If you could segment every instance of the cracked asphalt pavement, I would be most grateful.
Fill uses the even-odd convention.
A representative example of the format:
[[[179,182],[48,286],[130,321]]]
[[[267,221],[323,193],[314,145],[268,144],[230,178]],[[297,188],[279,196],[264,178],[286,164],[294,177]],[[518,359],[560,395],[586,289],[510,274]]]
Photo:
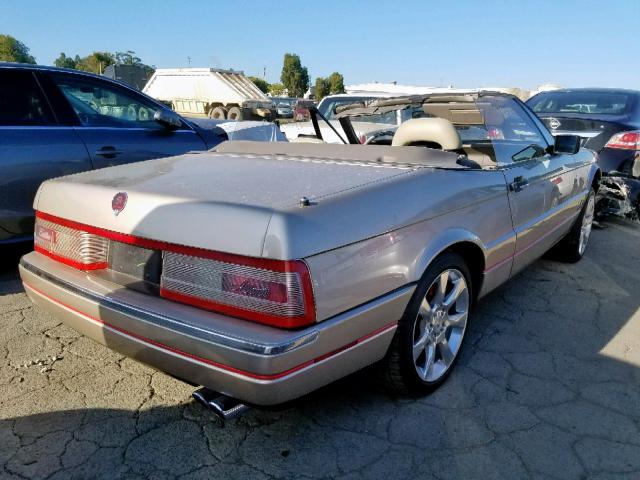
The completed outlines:
[[[474,317],[460,362],[446,384],[431,396],[416,398],[394,398],[377,388],[370,371],[360,372],[279,409],[253,410],[221,427],[214,416],[189,399],[193,388],[162,373],[128,359],[82,337],[30,303],[24,293],[15,268],[17,256],[10,255],[0,273],[0,478],[83,478],[224,479],[228,478],[457,479],[585,479],[640,479],[640,227],[617,220],[594,232],[586,258],[575,266],[542,259],[482,301]]]

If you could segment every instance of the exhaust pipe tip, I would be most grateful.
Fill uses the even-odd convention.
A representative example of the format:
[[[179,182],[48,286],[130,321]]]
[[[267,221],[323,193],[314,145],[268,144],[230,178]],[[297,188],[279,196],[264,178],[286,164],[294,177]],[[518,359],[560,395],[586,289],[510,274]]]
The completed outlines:
[[[250,408],[246,405],[236,399],[204,387],[192,392],[192,397],[199,403],[212,412],[221,419],[223,426],[226,419],[227,420],[240,416]]]

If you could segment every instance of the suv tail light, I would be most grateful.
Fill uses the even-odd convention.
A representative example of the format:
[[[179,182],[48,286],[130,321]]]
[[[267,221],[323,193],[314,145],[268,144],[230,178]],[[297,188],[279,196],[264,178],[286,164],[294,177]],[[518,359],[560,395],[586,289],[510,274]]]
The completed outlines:
[[[315,322],[315,309],[309,272],[305,263],[301,261],[283,261],[249,258],[203,251],[200,256],[176,252],[164,251],[160,295],[168,299],[282,328],[296,328]]]
[[[623,132],[620,132],[612,136],[604,147],[616,149],[635,150],[640,150],[640,131],[627,131]]]
[[[55,260],[81,270],[93,270],[107,268],[108,242],[106,238],[47,219],[48,215],[38,212],[36,218],[34,236],[34,249],[39,252]]]

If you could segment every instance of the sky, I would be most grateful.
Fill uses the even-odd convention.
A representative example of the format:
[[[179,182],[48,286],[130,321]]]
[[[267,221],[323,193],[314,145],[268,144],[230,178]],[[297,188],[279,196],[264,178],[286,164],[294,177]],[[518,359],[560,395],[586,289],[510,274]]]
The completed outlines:
[[[133,50],[146,63],[160,68],[183,67],[208,67],[231,68],[262,77],[265,70],[267,82],[278,82],[285,52],[299,54],[312,79],[337,71],[343,74],[346,84],[395,81],[404,85],[471,87],[508,86],[530,88],[549,82],[567,87],[604,86],[640,89],[640,0],[541,0],[537,1],[461,0],[437,1],[421,0],[321,0],[317,1],[173,0],[0,0],[0,34],[12,35],[27,45],[40,64],[51,64],[60,53],[86,55],[96,50],[119,51]]]

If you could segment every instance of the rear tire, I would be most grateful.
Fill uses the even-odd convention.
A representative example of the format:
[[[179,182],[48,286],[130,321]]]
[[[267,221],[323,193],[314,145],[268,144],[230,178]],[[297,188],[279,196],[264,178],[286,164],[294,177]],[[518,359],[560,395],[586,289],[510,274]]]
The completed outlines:
[[[229,109],[228,114],[227,116],[228,120],[236,121],[240,121],[243,119],[242,116],[242,112],[240,108],[236,107],[233,107]]]
[[[227,117],[227,110],[223,107],[216,107],[209,111],[209,118],[214,119],[226,119]]]
[[[380,364],[380,377],[384,386],[396,393],[414,395],[425,395],[437,389],[446,379],[455,365],[462,347],[471,310],[473,295],[470,272],[463,258],[458,254],[451,252],[445,252],[435,259],[429,267],[418,284],[415,292],[404,313],[387,354]]]
[[[566,263],[577,263],[583,256],[586,251],[591,234],[595,210],[595,190],[591,188],[580,213],[570,231],[552,250],[553,258]]]

